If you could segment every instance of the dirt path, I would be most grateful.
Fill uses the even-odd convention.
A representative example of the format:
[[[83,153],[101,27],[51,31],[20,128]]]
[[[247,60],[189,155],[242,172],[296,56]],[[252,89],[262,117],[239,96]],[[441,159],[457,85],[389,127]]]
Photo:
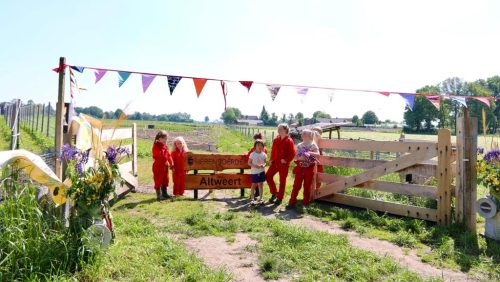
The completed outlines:
[[[187,248],[203,259],[206,264],[212,267],[223,267],[227,269],[227,271],[233,274],[235,281],[262,282],[266,281],[260,276],[256,253],[248,250],[257,244],[257,242],[244,233],[237,233],[234,242],[228,243],[224,237],[210,236],[206,236],[198,238],[192,238],[184,241]]]
[[[424,262],[418,256],[416,250],[406,250],[392,243],[374,238],[363,237],[356,232],[346,231],[334,222],[323,222],[309,216],[304,216],[292,210],[283,211],[268,205],[259,209],[262,215],[269,218],[276,218],[294,225],[338,235],[346,236],[353,247],[369,251],[381,256],[388,256],[392,258],[401,266],[426,278],[441,278],[445,281],[478,281],[463,272],[446,269],[440,269]],[[229,271],[235,275],[237,281],[265,281],[259,274],[256,254],[248,252],[245,247],[257,244],[245,234],[237,233],[235,242],[231,244],[225,241],[224,237],[209,236],[198,238],[189,239],[185,241],[186,246],[197,253],[207,264],[215,266],[226,266]],[[250,211],[247,199],[234,198],[225,191],[215,191],[204,200],[212,200],[220,203],[220,211]],[[139,192],[153,192],[148,187],[139,188]],[[187,196],[193,196],[190,190]],[[203,197],[204,193],[199,196]]]

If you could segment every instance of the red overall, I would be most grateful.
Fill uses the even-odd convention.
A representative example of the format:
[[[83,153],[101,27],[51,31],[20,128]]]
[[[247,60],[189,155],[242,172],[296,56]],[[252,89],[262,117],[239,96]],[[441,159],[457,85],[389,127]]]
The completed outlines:
[[[269,186],[271,194],[276,195],[278,200],[283,200],[285,192],[286,185],[286,181],[288,174],[290,163],[293,159],[295,155],[295,148],[293,140],[288,136],[282,139],[278,135],[273,141],[271,152],[271,159],[270,157],[271,164],[269,168],[266,173],[266,180]],[[279,192],[277,191],[275,182],[273,178],[277,172],[279,175]],[[280,161],[284,158],[285,162],[283,165]]]
[[[305,205],[309,204],[310,202],[311,191],[314,174],[314,162],[308,167],[301,167],[298,160],[296,162],[296,167],[294,168],[295,178],[291,195],[289,203],[291,205],[295,205],[297,201],[297,197],[303,182],[303,197],[302,204]]]
[[[174,185],[173,190],[173,194],[177,196],[181,196],[184,194],[185,182],[185,176],[186,172],[184,169],[185,156],[185,152],[183,148],[183,150],[178,150],[176,147],[173,151],[172,149],[171,155],[173,162],[173,166],[174,170],[173,175],[173,179]]]
[[[156,141],[153,145],[152,152],[153,158],[154,160],[152,168],[154,179],[154,189],[157,190],[161,188],[167,188],[169,183],[169,179],[167,161],[172,167],[172,160],[170,155],[168,146],[161,142]]]

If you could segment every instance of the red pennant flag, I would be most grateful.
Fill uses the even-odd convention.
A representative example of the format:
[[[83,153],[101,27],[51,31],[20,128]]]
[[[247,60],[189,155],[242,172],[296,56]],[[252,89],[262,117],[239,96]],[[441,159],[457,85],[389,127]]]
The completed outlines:
[[[390,95],[390,92],[378,92],[378,93],[383,95],[387,97],[388,96]]]
[[[207,79],[201,78],[193,78],[193,80],[195,87],[198,98],[199,97],[207,81]]]
[[[487,106],[490,107],[490,98],[486,97],[469,97],[467,98],[474,99],[483,103]]]
[[[222,80],[220,81],[221,85],[222,91],[224,98],[224,106],[225,104],[224,110],[226,110],[227,104],[226,98],[227,94],[227,83],[226,85],[225,81]]]
[[[251,87],[253,83],[253,81],[239,81],[243,86],[247,88],[248,92],[249,92]]]
[[[434,105],[439,112],[440,109],[440,95],[424,95],[424,97]]]

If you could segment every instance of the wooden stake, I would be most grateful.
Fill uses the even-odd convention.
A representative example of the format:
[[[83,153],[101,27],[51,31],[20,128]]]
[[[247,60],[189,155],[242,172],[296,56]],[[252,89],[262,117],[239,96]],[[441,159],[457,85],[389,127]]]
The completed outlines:
[[[437,173],[438,185],[438,223],[444,225],[449,225],[451,222],[451,197],[452,193],[451,188],[452,172],[450,163],[452,150],[451,145],[451,132],[447,129],[438,129],[438,169]]]
[[[44,130],[44,126],[45,110],[45,104],[43,104],[42,107],[42,113],[41,126],[41,130],[40,130],[42,133],[43,135]]]
[[[37,112],[36,117],[36,126],[35,130],[38,131],[39,129],[39,121],[40,109],[40,105],[36,105]]]
[[[63,131],[64,109],[65,87],[65,58],[60,56],[59,67],[59,71],[58,94],[58,99],[56,107],[56,115],[55,138],[55,149],[56,153],[61,152],[63,143]],[[55,173],[59,178],[63,180],[63,168],[61,160],[56,157],[55,164]]]
[[[47,109],[47,121],[46,136],[49,137],[50,123],[50,118],[51,108],[51,104],[49,101]]]

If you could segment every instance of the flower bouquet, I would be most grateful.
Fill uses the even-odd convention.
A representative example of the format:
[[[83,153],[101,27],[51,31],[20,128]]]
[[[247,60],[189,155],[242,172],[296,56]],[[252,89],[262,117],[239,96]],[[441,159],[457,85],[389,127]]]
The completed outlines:
[[[482,160],[478,161],[478,179],[480,183],[481,183],[489,189],[490,196],[495,199],[497,203],[500,203],[500,149],[496,148],[491,150],[485,154]]]
[[[106,202],[110,195],[115,194],[116,183],[120,182],[122,186],[124,181],[121,177],[118,165],[122,156],[129,154],[128,149],[124,147],[117,147],[110,145],[104,153],[104,157],[94,159],[92,164],[88,164],[89,158],[90,150],[84,151],[79,150],[66,143],[63,147],[62,158],[67,161],[66,177],[71,181],[71,186],[67,189],[66,194],[75,204],[75,209],[77,213],[77,219],[84,229],[92,225],[94,219],[99,218],[102,205]]]

